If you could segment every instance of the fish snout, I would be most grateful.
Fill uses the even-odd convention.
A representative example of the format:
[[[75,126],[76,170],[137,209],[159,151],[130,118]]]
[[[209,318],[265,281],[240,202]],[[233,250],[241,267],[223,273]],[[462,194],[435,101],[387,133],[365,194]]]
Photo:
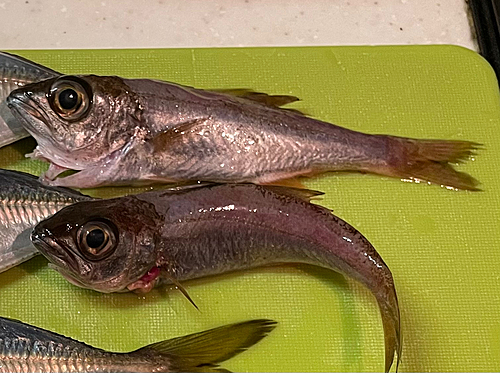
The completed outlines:
[[[52,237],[52,233],[46,228],[41,227],[37,226],[33,230],[30,237],[32,242],[37,248],[41,252],[45,255],[45,252],[48,247],[58,246],[54,239]]]
[[[6,100],[8,107],[12,109],[12,108],[17,106],[18,105],[26,102],[32,94],[31,92],[25,91],[21,89],[16,89],[10,93],[7,97]]]
[[[58,266],[66,267],[72,263],[73,259],[71,254],[61,243],[48,228],[37,226],[32,232],[31,236],[31,240],[33,244],[40,252],[47,259],[54,264]]]
[[[10,93],[6,100],[7,106],[13,113],[15,117],[21,117],[25,129],[33,135],[38,132],[43,133],[42,129],[50,123],[50,119],[45,112],[42,106],[36,100],[33,92],[22,88],[18,88]],[[42,122],[39,124],[36,122]]]

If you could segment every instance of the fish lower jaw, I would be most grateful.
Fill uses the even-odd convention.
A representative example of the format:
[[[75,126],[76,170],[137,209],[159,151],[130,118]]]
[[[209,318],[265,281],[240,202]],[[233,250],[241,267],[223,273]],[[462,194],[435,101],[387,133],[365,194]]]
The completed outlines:
[[[66,155],[62,154],[62,155],[52,151],[46,151],[46,147],[42,147],[38,145],[33,152],[25,155],[26,158],[31,158],[31,159],[44,161],[50,163],[50,167],[67,170],[81,170],[85,168],[76,162],[72,162]]]

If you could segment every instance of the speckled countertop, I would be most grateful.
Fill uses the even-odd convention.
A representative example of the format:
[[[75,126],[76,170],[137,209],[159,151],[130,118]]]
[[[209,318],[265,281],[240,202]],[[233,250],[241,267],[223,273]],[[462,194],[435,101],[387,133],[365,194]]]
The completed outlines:
[[[467,16],[465,0],[334,0],[220,0],[216,1],[198,0],[168,1],[162,0],[80,1],[76,0],[0,0],[0,12],[2,23],[0,30],[0,49],[95,48],[158,48],[181,47],[254,46],[349,45],[384,44],[454,44],[476,49]]]

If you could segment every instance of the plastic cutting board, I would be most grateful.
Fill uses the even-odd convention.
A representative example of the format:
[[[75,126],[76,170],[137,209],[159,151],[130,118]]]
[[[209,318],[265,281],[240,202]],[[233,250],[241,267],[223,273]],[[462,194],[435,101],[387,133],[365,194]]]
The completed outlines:
[[[464,139],[483,143],[485,148],[473,160],[458,167],[481,180],[484,191],[475,193],[451,191],[443,188],[362,174],[331,174],[306,181],[307,186],[327,193],[320,202],[361,231],[379,251],[394,275],[401,308],[404,343],[401,371],[498,371],[500,367],[500,184],[500,103],[496,78],[490,66],[474,52],[454,46],[411,46],[405,47],[346,47],[135,50],[27,51],[15,52],[64,73],[91,73],[162,79],[202,88],[249,88],[270,93],[296,95],[303,100],[291,106],[304,110],[312,116],[356,130],[420,138]],[[378,308],[372,295],[360,285],[335,273],[304,266],[266,268],[186,283],[186,288],[199,307],[199,312],[175,289],[158,289],[145,296],[131,294],[102,294],[77,288],[47,267],[45,259],[40,257],[0,275],[0,315],[21,320],[109,350],[128,351],[152,342],[246,319],[269,318],[279,322],[279,326],[270,336],[248,351],[222,365],[229,370],[255,372],[383,371],[383,333]],[[24,159],[24,154],[32,149],[35,141],[28,139],[0,150],[0,167],[13,168],[38,174],[46,168],[45,164]],[[90,191],[100,197],[132,191],[107,189]]]

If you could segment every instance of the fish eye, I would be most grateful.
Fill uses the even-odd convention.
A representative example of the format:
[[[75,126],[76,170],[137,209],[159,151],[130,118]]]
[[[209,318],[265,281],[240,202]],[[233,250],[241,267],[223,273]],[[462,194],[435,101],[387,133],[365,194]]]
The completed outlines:
[[[66,120],[71,121],[79,120],[87,113],[91,103],[91,90],[87,83],[81,79],[74,77],[64,77],[55,81],[50,89],[48,96],[50,106],[55,111],[57,115]]]
[[[102,221],[94,221],[84,224],[77,233],[78,245],[79,250],[84,257],[92,261],[104,259],[113,253],[116,247],[116,237],[115,230],[111,228],[111,223],[107,223]]]

